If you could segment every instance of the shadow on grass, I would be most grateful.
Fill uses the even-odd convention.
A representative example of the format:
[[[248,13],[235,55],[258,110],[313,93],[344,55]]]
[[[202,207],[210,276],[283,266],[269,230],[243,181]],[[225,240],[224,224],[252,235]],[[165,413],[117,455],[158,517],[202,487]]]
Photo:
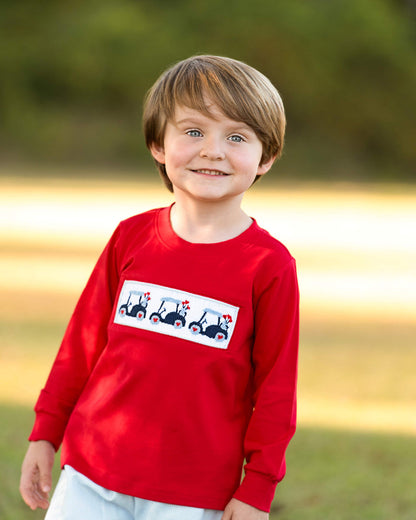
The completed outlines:
[[[416,459],[416,437],[359,432],[351,432],[314,428],[300,427],[289,448],[287,458],[288,467],[287,476],[278,488],[270,516],[270,520],[371,520],[413,520],[416,509],[416,497],[414,493],[416,481],[413,464]],[[22,502],[18,489],[21,463],[27,446],[27,439],[34,416],[29,407],[0,404],[0,452],[2,485],[0,489],[0,519],[5,520],[42,519],[45,513],[41,511],[32,512]],[[56,464],[54,469],[56,482],[60,467]]]

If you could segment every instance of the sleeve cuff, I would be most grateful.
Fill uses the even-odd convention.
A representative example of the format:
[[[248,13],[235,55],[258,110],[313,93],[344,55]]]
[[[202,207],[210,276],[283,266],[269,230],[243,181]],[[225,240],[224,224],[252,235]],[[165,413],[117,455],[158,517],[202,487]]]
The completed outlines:
[[[270,512],[270,508],[274,497],[277,481],[273,481],[257,473],[251,471],[247,472],[241,484],[232,497],[235,498],[256,508],[266,512]]]
[[[50,442],[54,447],[57,452],[62,442],[63,436],[65,429],[65,424],[61,424],[61,421],[54,416],[50,414],[42,412],[38,412],[37,414],[35,423],[32,431],[29,437],[29,441],[45,440]]]

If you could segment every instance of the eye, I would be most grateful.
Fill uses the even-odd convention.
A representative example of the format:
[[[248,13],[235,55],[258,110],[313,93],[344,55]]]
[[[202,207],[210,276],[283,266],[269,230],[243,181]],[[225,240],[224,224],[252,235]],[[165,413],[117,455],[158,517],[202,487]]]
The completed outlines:
[[[193,129],[188,131],[185,133],[191,137],[202,137],[202,133],[198,130]]]
[[[234,142],[238,143],[243,142],[245,141],[243,137],[239,135],[231,135],[228,139]]]

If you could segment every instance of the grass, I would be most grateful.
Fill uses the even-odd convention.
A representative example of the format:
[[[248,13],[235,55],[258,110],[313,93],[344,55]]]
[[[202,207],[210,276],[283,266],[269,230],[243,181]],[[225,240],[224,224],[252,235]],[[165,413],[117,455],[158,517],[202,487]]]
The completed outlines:
[[[288,451],[288,472],[284,481],[279,485],[270,516],[271,520],[319,520],[323,518],[333,520],[413,520],[416,508],[415,481],[413,464],[416,459],[416,438],[412,436],[359,432],[349,432],[320,428],[300,427]],[[0,409],[2,427],[0,435],[0,449],[2,480],[3,484],[0,494],[0,519],[5,520],[23,520],[44,518],[42,511],[32,512],[23,504],[18,492],[21,462],[25,451],[27,433],[30,429],[33,418],[31,407],[1,404]],[[60,469],[55,464],[54,479],[55,483]]]
[[[26,406],[13,405],[0,403],[0,419],[2,425],[0,435],[0,455],[1,463],[2,485],[0,493],[0,518],[3,520],[24,520],[31,519],[36,520],[44,518],[44,513],[40,510],[33,512],[26,506],[20,497],[19,491],[20,469],[27,446],[27,438],[30,431],[34,416],[30,407]],[[54,466],[54,480],[56,483],[59,472],[58,463]]]
[[[416,261],[416,248],[408,238],[415,218],[415,191],[406,187],[406,194],[396,187],[391,194],[384,188],[379,190],[348,187],[335,201],[336,190],[299,187],[285,189],[279,194],[263,193],[261,200],[251,195],[250,203],[261,225],[267,211],[274,216],[268,228],[278,227],[298,260],[302,293],[302,317],[299,391],[299,429],[288,450],[288,474],[278,488],[270,519],[275,520],[372,520],[411,520],[416,509],[415,478],[412,462],[416,459],[416,425],[415,421],[416,385],[414,370],[416,363],[416,321],[411,317],[415,307],[413,278]],[[132,185],[118,190],[116,184],[105,181],[97,191],[96,181],[79,182],[69,190],[67,181],[41,182],[8,179],[0,196],[0,422],[0,464],[3,485],[0,489],[0,519],[5,520],[41,519],[44,513],[29,511],[19,497],[18,486],[20,468],[33,418],[33,404],[43,384],[77,297],[109,232],[124,214],[132,214],[137,201],[137,211],[161,204],[161,196],[148,188],[139,198]],[[384,299],[368,291],[355,301],[349,300],[348,282],[355,275],[379,283]],[[383,236],[371,235],[373,215],[385,225],[395,220],[399,224],[393,247],[385,247]],[[359,203],[361,236],[355,241],[356,228],[346,229],[350,201],[354,213]],[[406,283],[390,293],[383,294],[390,287],[395,287],[397,270]],[[349,236],[331,234],[340,221],[343,233],[351,231]],[[376,213],[383,207],[388,208],[388,218],[383,219]],[[310,217],[318,231],[311,240]],[[32,212],[29,220],[23,218],[27,206]],[[94,210],[90,220],[86,220],[92,201]],[[332,226],[329,234],[323,229],[327,220]],[[326,284],[324,294],[314,280]],[[344,280],[333,287],[327,281]],[[2,221],[7,210],[13,218]],[[55,481],[59,469],[56,464]]]
[[[376,433],[349,432],[318,428],[300,428],[288,451],[288,474],[278,490],[275,501],[276,513],[270,517],[277,520],[321,520],[322,518],[334,520],[412,520],[416,508],[416,497],[414,491],[415,480],[413,466],[416,454],[416,440],[415,436],[384,435]]]

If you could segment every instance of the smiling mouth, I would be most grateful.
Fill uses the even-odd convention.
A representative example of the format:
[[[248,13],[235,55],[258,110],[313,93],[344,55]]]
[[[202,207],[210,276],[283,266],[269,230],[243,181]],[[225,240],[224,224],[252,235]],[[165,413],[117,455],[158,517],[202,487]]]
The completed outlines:
[[[226,173],[221,171],[215,170],[202,169],[198,169],[196,170],[191,170],[192,172],[206,175],[215,176],[227,176],[230,175]]]

